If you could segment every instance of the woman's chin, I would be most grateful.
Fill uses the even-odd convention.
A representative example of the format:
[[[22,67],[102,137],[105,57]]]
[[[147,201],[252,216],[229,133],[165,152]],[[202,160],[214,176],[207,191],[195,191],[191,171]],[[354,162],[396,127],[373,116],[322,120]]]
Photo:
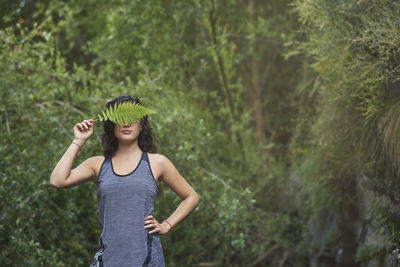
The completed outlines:
[[[122,141],[133,141],[138,138],[136,137],[135,139],[135,136],[131,135],[123,135],[125,136],[120,136],[118,139]]]

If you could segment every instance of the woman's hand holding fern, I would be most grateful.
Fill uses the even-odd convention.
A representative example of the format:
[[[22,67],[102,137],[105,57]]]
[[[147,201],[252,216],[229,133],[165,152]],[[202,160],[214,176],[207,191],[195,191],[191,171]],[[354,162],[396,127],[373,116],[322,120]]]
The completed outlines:
[[[74,141],[78,142],[81,145],[83,145],[86,141],[93,133],[94,124],[94,120],[92,119],[88,120],[83,120],[82,122],[78,123],[75,124],[73,128],[74,132]]]

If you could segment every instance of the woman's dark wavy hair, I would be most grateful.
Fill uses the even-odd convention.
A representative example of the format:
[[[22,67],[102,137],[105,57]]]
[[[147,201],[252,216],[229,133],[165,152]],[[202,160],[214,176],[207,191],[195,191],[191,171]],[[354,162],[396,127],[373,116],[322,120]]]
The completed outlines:
[[[104,132],[101,135],[101,141],[103,149],[104,156],[107,158],[112,156],[116,151],[118,147],[118,140],[114,134],[114,129],[116,124],[108,120],[102,122]],[[142,151],[147,152],[156,153],[157,147],[153,144],[152,129],[147,115],[141,120],[142,130],[139,135],[138,140],[138,146]],[[141,102],[138,97],[125,94],[126,95],[121,95],[110,101],[106,102],[106,109],[109,109],[110,107],[121,103],[130,101],[141,105]]]

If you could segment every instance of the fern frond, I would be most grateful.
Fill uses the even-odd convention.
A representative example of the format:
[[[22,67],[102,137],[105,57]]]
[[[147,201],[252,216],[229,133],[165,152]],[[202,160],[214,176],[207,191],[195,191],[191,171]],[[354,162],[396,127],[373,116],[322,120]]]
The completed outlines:
[[[135,122],[150,114],[158,113],[139,104],[128,101],[118,104],[114,105],[97,115],[101,121],[109,120],[117,124],[122,124],[126,123],[130,124]]]

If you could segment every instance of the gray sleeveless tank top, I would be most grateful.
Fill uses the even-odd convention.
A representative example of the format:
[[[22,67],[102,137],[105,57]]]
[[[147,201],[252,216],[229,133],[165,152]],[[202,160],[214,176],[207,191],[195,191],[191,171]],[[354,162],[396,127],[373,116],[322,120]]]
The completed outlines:
[[[154,213],[154,201],[158,193],[158,187],[150,167],[150,163],[147,152],[142,152],[140,161],[136,167],[131,173],[124,175],[115,173],[112,163],[111,158],[105,158],[100,169],[98,177],[99,218],[102,226],[102,231],[94,258],[91,263],[90,267],[127,267],[146,266],[161,267],[165,266],[162,244],[158,233],[148,234],[153,228],[144,229],[144,218]]]

